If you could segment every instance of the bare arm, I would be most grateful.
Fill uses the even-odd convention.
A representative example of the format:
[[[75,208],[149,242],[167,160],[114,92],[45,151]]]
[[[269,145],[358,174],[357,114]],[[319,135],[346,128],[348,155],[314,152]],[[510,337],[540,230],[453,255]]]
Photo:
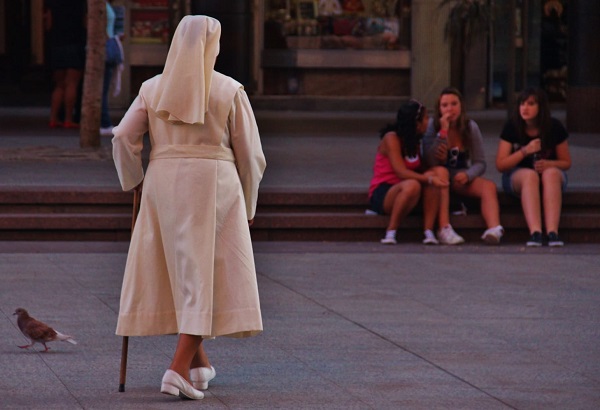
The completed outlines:
[[[571,166],[571,158],[567,140],[563,141],[563,142],[556,146],[556,151],[557,159],[555,160],[542,159],[535,162],[535,167],[536,171],[541,172],[550,167],[555,167],[567,171]]]
[[[407,168],[401,155],[401,144],[394,132],[389,132],[383,138],[380,148],[380,152],[388,157],[395,173],[401,179],[414,179],[423,184],[431,184],[437,186],[447,186],[449,181],[443,181],[436,176],[426,173],[422,174],[411,170]]]
[[[496,159],[496,166],[499,172],[505,172],[517,166],[522,160],[528,156],[540,151],[541,147],[541,140],[536,138],[532,140],[525,146],[521,147],[521,149],[514,152],[512,152],[512,144],[509,142],[501,139],[498,147]]]

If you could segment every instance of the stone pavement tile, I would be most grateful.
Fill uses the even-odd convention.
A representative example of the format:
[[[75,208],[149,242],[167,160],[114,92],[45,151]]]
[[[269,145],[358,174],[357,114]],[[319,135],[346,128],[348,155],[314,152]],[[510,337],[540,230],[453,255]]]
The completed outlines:
[[[505,371],[502,367],[491,368],[492,375],[496,370],[499,384],[504,376],[515,385],[522,383],[521,374],[528,380],[531,376],[541,374],[541,380],[575,381],[569,385],[578,385],[587,378],[580,376],[581,369],[568,362],[555,363],[534,351],[513,344],[511,338],[488,324],[490,318],[506,318],[506,323],[525,317],[538,317],[537,329],[544,324],[545,317],[539,314],[549,309],[555,302],[554,295],[544,288],[544,280],[550,275],[548,288],[560,293],[562,284],[552,278],[559,277],[562,282],[568,282],[574,275],[566,274],[563,264],[572,266],[574,260],[563,256],[534,258],[534,266],[541,266],[540,261],[548,262],[535,279],[523,280],[525,262],[531,255],[514,256],[516,269],[509,273],[504,272],[506,255],[498,255],[499,262],[489,255],[464,261],[465,265],[491,259],[489,272],[463,272],[454,255],[441,255],[437,258],[429,254],[425,262],[419,255],[399,255],[395,258],[387,253],[376,258],[368,258],[364,255],[343,255],[343,262],[329,258],[326,254],[290,254],[280,258],[276,255],[268,255],[278,260],[268,263],[282,272],[286,286],[300,293],[309,292],[313,300],[329,307],[347,319],[360,324],[367,323],[370,330],[445,369],[444,360],[459,354],[464,365],[478,368],[472,353],[477,352],[484,357],[495,352],[505,352],[508,361],[513,350],[531,363],[526,372]],[[420,301],[424,307],[420,312],[423,316],[410,320],[410,316],[402,313],[407,304],[385,297],[396,292],[399,299],[408,298],[415,299],[408,311],[413,312]],[[573,298],[579,298],[580,304],[572,308],[581,314],[596,304],[595,299],[577,294]],[[598,270],[583,257],[580,265],[583,277],[588,276],[589,269]],[[399,324],[396,328],[390,325],[389,314],[396,307]],[[598,315],[594,318],[584,314],[589,327],[598,328]],[[546,306],[532,308],[526,304],[530,299]],[[466,379],[474,382],[482,378],[475,372]],[[373,309],[375,297],[386,308]],[[600,357],[597,346],[591,353],[593,357]],[[298,266],[310,266],[309,272],[303,272]],[[386,319],[378,319],[376,313],[383,313]],[[318,285],[310,285],[308,281],[319,281]],[[597,380],[591,388],[599,389]],[[596,282],[591,289],[598,289],[597,277]],[[578,353],[585,357],[587,349]],[[514,360],[519,367],[523,360]],[[432,269],[422,269],[428,263]],[[513,295],[521,295],[522,301]],[[488,369],[483,362],[482,369]],[[394,266],[393,260],[400,262]],[[365,291],[370,288],[371,295]]]
[[[271,296],[263,306],[265,329],[270,329],[254,341],[268,344],[269,363],[275,358],[276,366],[268,365],[268,370],[262,372],[261,384],[252,391],[274,399],[273,390],[277,390],[277,404],[286,403],[280,408],[403,408],[409,402],[425,402],[433,396],[439,398],[442,390],[445,400],[455,394],[455,403],[462,403],[461,408],[465,408],[465,397],[478,398],[478,403],[483,406],[489,398],[480,392],[476,392],[426,363],[422,362],[386,341],[349,322],[343,320],[317,306],[308,309],[304,308],[303,296],[291,294],[283,288],[276,292],[282,303],[269,304]],[[235,358],[241,367],[247,366],[248,358]],[[298,392],[305,398],[294,402]],[[431,392],[431,384],[436,384],[436,393]],[[261,282],[261,290],[270,287]],[[279,359],[280,352],[286,353]],[[260,402],[257,397],[252,403]],[[232,373],[237,378],[238,372]],[[288,362],[279,364],[281,360]]]
[[[500,398],[510,397],[510,403],[513,408],[520,409],[558,409],[581,410],[591,410],[600,408],[600,395],[597,388],[590,389],[588,386],[554,386],[543,388],[533,388],[518,386],[505,389],[490,389],[491,393]],[[569,389],[569,394],[565,394],[566,389]]]
[[[0,378],[0,387],[2,394],[0,408],[28,408],[33,403],[45,403],[48,408],[59,409],[61,405],[73,408],[77,407],[77,401],[68,391],[51,369],[46,364],[43,357],[30,349],[20,349],[16,346],[30,344],[29,340],[25,339],[18,330],[11,322],[17,316],[9,316],[10,320],[6,317],[0,323],[0,331],[3,336],[0,351],[0,370],[2,374]],[[2,311],[8,315],[12,315],[14,309],[8,312]],[[35,348],[40,349],[41,345],[37,344]]]
[[[530,409],[598,408],[599,369],[584,362],[598,362],[598,348],[592,344],[594,332],[590,330],[579,341],[568,330],[599,329],[598,316],[587,313],[594,308],[600,288],[600,276],[589,271],[599,263],[597,246],[569,246],[569,250],[521,252],[517,246],[490,249],[474,246],[456,249],[398,246],[394,252],[371,244],[313,243],[272,243],[255,245],[265,333],[247,340],[218,339],[204,342],[218,374],[202,403],[186,402],[158,393],[160,380],[174,350],[175,336],[130,338],[126,393],[117,393],[121,338],[114,335],[125,251],[88,244],[66,251],[68,243],[40,245],[44,252],[31,243],[18,248],[0,244],[0,267],[4,284],[0,289],[0,310],[5,319],[0,326],[1,370],[10,369],[13,389],[2,407],[56,408],[118,408],[213,408],[321,408],[494,409],[517,408]],[[18,305],[28,308],[33,315],[74,336],[80,344],[53,343],[49,354],[17,349],[22,340],[12,313]],[[564,300],[574,324],[568,325],[559,308],[552,305]],[[527,273],[525,260],[534,266],[544,266],[543,272]],[[39,397],[26,396],[33,386],[43,392]]]
[[[590,317],[583,320],[575,320],[567,318],[561,319],[535,319],[513,320],[500,319],[489,321],[490,325],[503,338],[511,341],[515,348],[534,352],[550,361],[567,364],[572,368],[576,368],[584,376],[597,379],[600,374],[600,351],[598,344],[600,337],[600,327],[589,325],[595,320]],[[600,302],[589,302],[590,310],[593,310],[593,306],[600,306]]]

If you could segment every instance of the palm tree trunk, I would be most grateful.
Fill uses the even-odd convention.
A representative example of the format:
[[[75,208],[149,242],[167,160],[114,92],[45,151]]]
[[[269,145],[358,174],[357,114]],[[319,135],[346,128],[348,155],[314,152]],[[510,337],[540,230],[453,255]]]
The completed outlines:
[[[104,76],[105,56],[106,30],[106,7],[105,0],[88,0],[87,33],[87,41],[86,62],[84,78],[82,102],[82,116],[80,132],[80,147],[100,147],[100,136],[99,132],[100,126],[102,90]]]

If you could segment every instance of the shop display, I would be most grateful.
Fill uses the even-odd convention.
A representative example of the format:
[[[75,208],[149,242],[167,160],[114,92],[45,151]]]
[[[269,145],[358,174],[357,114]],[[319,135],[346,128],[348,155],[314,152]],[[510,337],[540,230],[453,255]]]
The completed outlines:
[[[410,11],[409,0],[272,0],[267,2],[265,21],[266,32],[273,36],[279,36],[285,41],[275,41],[272,37],[266,41],[265,48],[269,48],[269,44],[284,44],[287,49],[367,49],[396,50],[407,41],[400,41],[401,34],[408,31],[400,26],[410,20],[403,15]]]
[[[131,27],[130,31],[131,37],[132,44],[149,43],[168,43],[169,37],[169,17],[168,0],[138,0],[131,3]]]

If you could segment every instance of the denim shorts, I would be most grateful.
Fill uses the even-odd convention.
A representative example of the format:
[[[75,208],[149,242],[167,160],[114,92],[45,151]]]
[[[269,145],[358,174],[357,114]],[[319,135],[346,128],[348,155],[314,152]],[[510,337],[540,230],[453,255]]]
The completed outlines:
[[[514,172],[522,168],[517,167],[507,172],[502,173],[502,186],[504,192],[516,197],[521,197],[513,188],[511,179]],[[567,173],[563,170],[561,170],[563,177],[563,182],[561,187],[563,192],[567,189],[568,179]]]
[[[384,201],[388,191],[393,185],[386,183],[382,183],[376,187],[370,199],[370,209],[376,212],[381,215],[385,214],[383,207]]]

